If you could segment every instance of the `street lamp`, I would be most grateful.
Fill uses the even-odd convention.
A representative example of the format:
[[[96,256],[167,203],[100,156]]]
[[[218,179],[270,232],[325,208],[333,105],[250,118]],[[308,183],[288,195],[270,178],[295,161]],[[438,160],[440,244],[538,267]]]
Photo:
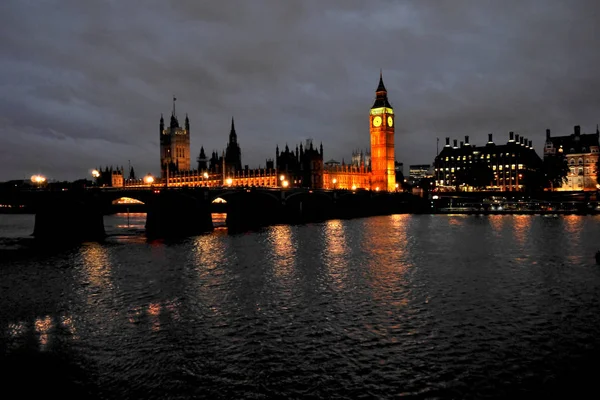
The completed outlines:
[[[357,185],[352,185],[352,190],[355,191],[357,187],[355,186]]]
[[[287,180],[283,180],[282,183],[283,188],[287,188],[289,186],[289,182]]]
[[[34,175],[31,177],[31,181],[39,186],[41,186],[46,180],[46,178],[44,176],[40,175]]]
[[[229,186],[231,186],[233,181],[232,178],[227,178],[226,180],[226,184]]]
[[[333,185],[333,189],[335,190],[337,181],[336,177],[335,179],[334,177],[332,181]]]
[[[149,174],[144,177],[144,183],[148,185],[152,185],[154,181],[154,179],[152,175]]]
[[[204,172],[203,174],[204,182],[204,186],[208,186],[207,185],[206,179],[207,180],[209,176],[207,172]]]

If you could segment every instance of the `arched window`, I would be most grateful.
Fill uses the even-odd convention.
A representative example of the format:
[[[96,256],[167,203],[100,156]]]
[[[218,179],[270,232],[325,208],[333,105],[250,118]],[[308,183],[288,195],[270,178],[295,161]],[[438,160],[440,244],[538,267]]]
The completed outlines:
[[[583,160],[584,159],[580,158],[578,160],[578,165],[583,165]]]

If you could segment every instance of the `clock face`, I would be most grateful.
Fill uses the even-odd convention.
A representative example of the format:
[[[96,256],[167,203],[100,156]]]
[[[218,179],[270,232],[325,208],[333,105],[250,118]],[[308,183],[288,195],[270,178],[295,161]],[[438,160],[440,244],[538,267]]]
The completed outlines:
[[[390,116],[388,116],[387,121],[388,126],[391,127],[393,126],[393,118]]]
[[[382,124],[382,118],[379,116],[377,116],[373,118],[373,126],[378,127]]]

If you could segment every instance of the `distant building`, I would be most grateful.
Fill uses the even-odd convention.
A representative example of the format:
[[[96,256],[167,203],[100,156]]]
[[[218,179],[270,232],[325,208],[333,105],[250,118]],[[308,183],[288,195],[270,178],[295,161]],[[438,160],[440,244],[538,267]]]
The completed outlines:
[[[191,167],[190,158],[190,123],[187,114],[185,120],[185,126],[181,128],[176,114],[175,105],[176,98],[173,99],[173,108],[169,125],[166,129],[162,114],[159,125],[160,139],[161,176],[165,178],[169,175],[176,175],[181,172],[189,171]]]
[[[226,149],[220,152],[213,151],[210,158],[207,157],[202,146],[197,161],[199,170],[190,170],[189,149],[189,120],[186,115],[185,129],[179,126],[174,105],[169,128],[165,129],[162,115],[160,120],[161,143],[161,169],[164,183],[168,186],[240,186],[301,187],[319,189],[362,189],[380,191],[395,191],[400,186],[396,184],[397,166],[395,162],[395,145],[394,141],[395,117],[393,109],[387,98],[387,92],[381,75],[376,92],[375,101],[369,112],[370,151],[354,151],[350,164],[333,160],[324,163],[322,143],[317,150],[311,139],[292,150],[287,146],[280,152],[277,145],[275,160],[266,160],[265,168],[252,169],[242,168],[241,151],[234,125],[233,119]]]
[[[600,143],[599,145],[600,132],[597,125],[595,134],[582,134],[579,125],[574,126],[574,131],[571,135],[551,137],[551,133],[549,129],[546,130],[546,140],[544,148],[544,159],[560,154],[564,155],[569,166],[570,171],[567,177],[568,181],[558,188],[554,188],[554,190],[563,191],[593,191],[597,190],[598,180],[598,172],[596,168],[599,155]]]
[[[527,172],[537,170],[541,165],[541,160],[533,148],[532,142],[510,131],[509,138],[506,144],[497,145],[493,140],[492,134],[488,134],[488,143],[484,146],[474,146],[469,143],[469,136],[465,136],[465,141],[458,144],[455,138],[450,146],[450,138],[446,137],[446,144],[434,161],[434,174],[437,187],[441,189],[456,190],[460,183],[456,176],[462,173],[472,171],[475,166],[487,166],[494,172],[487,189],[505,191],[518,191],[523,189]],[[463,186],[463,190],[469,188]]]
[[[429,164],[420,164],[416,165],[409,165],[409,180],[411,184],[414,184],[425,178],[429,178],[433,177],[433,167]]]
[[[314,147],[311,139],[308,139],[305,145],[296,146],[295,152],[290,150],[286,144],[284,151],[280,153],[278,146],[276,149],[276,168],[279,179],[278,186],[313,188],[323,188],[323,172],[324,168],[323,157],[323,147],[321,143],[318,150]]]

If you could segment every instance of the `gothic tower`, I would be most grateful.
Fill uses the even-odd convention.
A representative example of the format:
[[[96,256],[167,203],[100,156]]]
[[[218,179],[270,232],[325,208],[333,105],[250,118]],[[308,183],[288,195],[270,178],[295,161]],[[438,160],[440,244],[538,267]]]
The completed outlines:
[[[395,191],[395,167],[394,163],[395,159],[394,134],[394,113],[387,97],[387,91],[384,85],[380,71],[380,77],[379,84],[376,90],[376,99],[370,111],[370,131],[371,153],[371,170],[372,174],[371,185],[371,190]]]
[[[175,105],[176,98],[173,98],[173,108],[169,126],[165,129],[164,119],[161,114],[160,125],[160,145],[161,167],[161,175],[164,179],[169,175],[173,175],[183,171],[188,171],[191,169],[190,158],[190,126],[189,119],[186,114],[184,129],[181,127],[176,114]]]
[[[231,128],[225,154],[225,173],[229,175],[234,175],[238,171],[242,170],[241,155],[241,150],[239,145],[237,141],[237,134],[235,130],[234,122],[233,117],[231,123]]]

